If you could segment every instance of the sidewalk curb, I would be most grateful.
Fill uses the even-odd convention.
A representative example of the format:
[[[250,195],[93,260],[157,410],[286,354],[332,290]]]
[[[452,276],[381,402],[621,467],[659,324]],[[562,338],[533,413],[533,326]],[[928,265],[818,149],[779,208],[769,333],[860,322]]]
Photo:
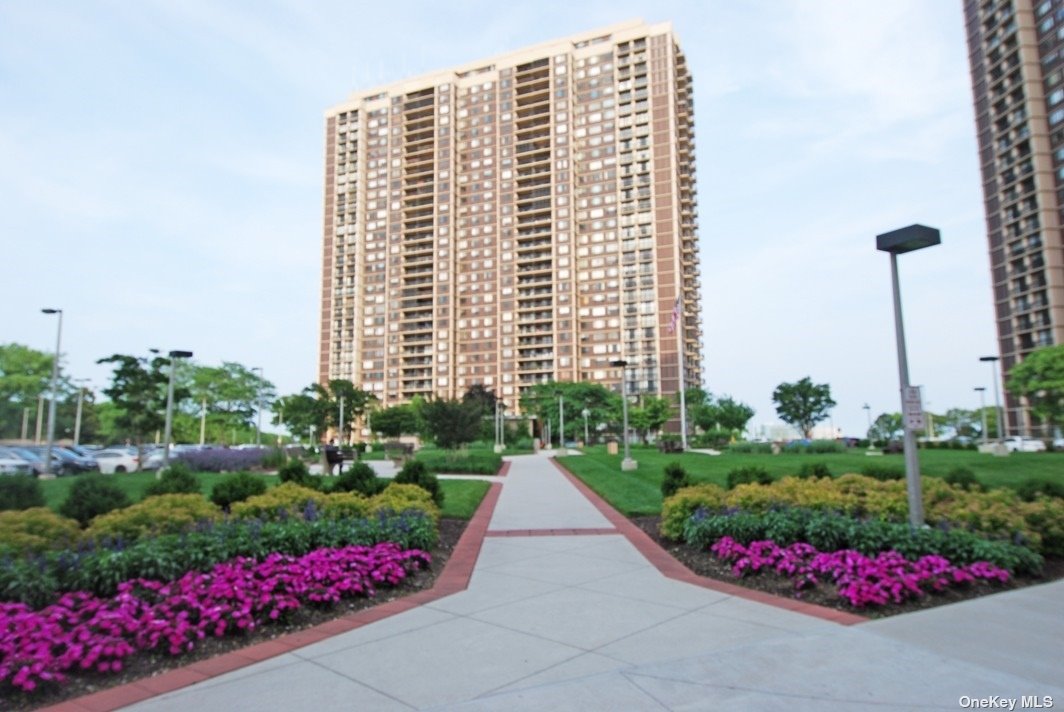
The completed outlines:
[[[502,489],[501,483],[493,483],[460,538],[432,588],[363,610],[302,630],[170,670],[164,673],[61,702],[45,708],[40,712],[109,712],[281,655],[462,591],[467,588],[493,513]]]
[[[784,609],[847,626],[865,623],[871,619],[854,614],[766,593],[696,575],[663,549],[648,535],[610,505],[582,481],[573,475],[552,457],[550,461],[616,528],[656,568],[668,578],[758,603]]]

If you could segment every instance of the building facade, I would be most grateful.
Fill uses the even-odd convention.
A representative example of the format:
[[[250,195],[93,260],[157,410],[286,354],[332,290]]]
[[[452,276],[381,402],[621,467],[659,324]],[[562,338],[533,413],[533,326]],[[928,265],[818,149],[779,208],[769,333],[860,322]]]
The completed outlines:
[[[692,81],[670,25],[633,22],[559,40],[492,59],[361,92],[326,113],[325,194],[319,362],[319,379],[349,379],[390,407],[418,396],[457,398],[479,383],[513,407],[526,387],[549,381],[594,381],[617,387],[622,374],[610,362],[625,359],[630,393],[673,394],[682,381],[692,387],[701,383],[699,271],[696,226]]]
[[[1064,241],[1061,230],[1064,207],[1064,0],[965,0],[964,5],[976,116],[1002,377],[1030,352],[1041,347],[1064,343]],[[1009,429],[1013,434],[1039,433],[1019,399],[1007,397]]]

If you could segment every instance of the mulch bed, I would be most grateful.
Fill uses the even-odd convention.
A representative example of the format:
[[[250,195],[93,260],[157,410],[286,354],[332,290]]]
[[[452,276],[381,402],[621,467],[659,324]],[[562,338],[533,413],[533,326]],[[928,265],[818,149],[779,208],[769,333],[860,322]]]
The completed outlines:
[[[0,709],[13,712],[32,710],[160,674],[176,668],[319,625],[355,612],[395,600],[433,587],[467,525],[467,520],[444,519],[439,522],[439,543],[432,551],[432,567],[407,577],[399,588],[380,588],[375,597],[345,600],[327,609],[312,609],[305,607],[293,611],[286,619],[263,626],[248,634],[200,640],[193,651],[179,656],[150,652],[131,656],[123,661],[126,667],[119,673],[98,674],[92,673],[70,674],[66,682],[50,688],[40,688],[33,693],[9,692],[0,695]]]
[[[1042,577],[1015,577],[1007,584],[980,583],[962,587],[952,588],[905,603],[859,609],[854,609],[838,596],[831,585],[821,584],[814,588],[796,592],[790,580],[770,572],[739,578],[732,573],[730,564],[719,561],[708,552],[683,543],[664,538],[659,534],[660,516],[630,518],[632,522],[652,538],[655,542],[696,575],[787,598],[796,598],[801,601],[872,618],[882,618],[977,598],[988,594],[1017,589],[1064,578],[1064,559],[1056,558],[1047,559]]]

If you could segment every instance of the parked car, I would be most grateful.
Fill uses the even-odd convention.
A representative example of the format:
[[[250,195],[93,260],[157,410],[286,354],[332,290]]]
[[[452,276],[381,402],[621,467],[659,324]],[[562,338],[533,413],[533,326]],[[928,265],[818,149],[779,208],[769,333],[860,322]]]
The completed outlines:
[[[56,453],[62,458],[73,464],[75,471],[80,472],[94,472],[99,470],[98,464],[94,458],[82,455],[65,446],[61,447],[57,446],[52,449]]]
[[[116,449],[103,450],[96,452],[95,457],[101,473],[108,474],[131,472],[136,472],[139,468],[139,459],[135,452],[130,452],[124,449]]]
[[[40,475],[47,471],[58,476],[69,474],[74,470],[67,465],[59,455],[53,451],[51,468],[46,468],[44,460],[44,448],[31,447],[27,446],[14,446],[9,448],[19,456],[30,462],[35,474]]]
[[[1005,438],[1004,443],[1009,452],[1044,452],[1046,449],[1045,443],[1041,440],[1016,436]]]
[[[1064,437],[1054,439],[1053,444],[1053,449],[1056,451],[1064,451]]]
[[[17,455],[18,454],[6,448],[0,448],[0,475],[16,475],[20,474],[33,475],[34,469],[29,461]]]

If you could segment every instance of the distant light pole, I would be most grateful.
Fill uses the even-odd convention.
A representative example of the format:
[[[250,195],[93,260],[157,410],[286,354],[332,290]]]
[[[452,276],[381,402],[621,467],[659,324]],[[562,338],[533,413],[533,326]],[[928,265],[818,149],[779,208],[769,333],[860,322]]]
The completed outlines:
[[[43,433],[43,425],[44,403],[45,397],[44,393],[39,393],[36,415],[35,438],[34,440],[35,444],[40,445],[42,441]]]
[[[83,385],[79,385],[76,412],[74,432],[74,446],[80,445],[80,436],[82,420],[83,403],[85,388]],[[80,384],[88,382],[88,379],[79,379],[76,381]]]
[[[564,395],[560,392],[558,393],[559,399],[559,413],[560,421],[559,444],[559,450],[558,455],[562,456],[566,455],[565,442],[564,419]]]
[[[629,471],[637,469],[637,463],[630,457],[630,453],[628,429],[628,405],[627,376],[626,369],[628,362],[622,359],[611,361],[612,366],[621,368],[622,394],[623,434],[624,456],[622,460],[621,467],[621,471]]]
[[[51,394],[48,412],[47,435],[47,442],[45,456],[44,475],[51,476],[52,458],[54,443],[57,390],[63,313],[62,309],[42,308],[42,314],[57,314],[58,318],[56,346],[50,385]]]
[[[924,526],[922,494],[915,432],[907,416],[907,396],[910,392],[910,384],[902,315],[901,299],[897,263],[897,255],[936,245],[941,243],[940,232],[936,229],[921,225],[913,225],[876,236],[877,250],[889,252],[890,258],[895,324],[899,369],[900,391],[902,401],[905,462],[910,524],[914,529]]]
[[[341,394],[339,401],[339,419],[338,434],[341,446],[343,443],[344,411],[345,399]]]
[[[173,350],[168,353],[170,363],[167,402],[165,418],[164,439],[164,449],[163,466],[156,474],[157,479],[161,477],[162,470],[168,467],[169,463],[172,433],[172,417],[174,389],[175,362],[177,358],[191,358],[193,355],[193,351]]]
[[[253,374],[257,370],[260,378],[256,381],[257,401],[256,439],[255,441],[256,447],[261,447],[261,425],[262,403],[262,385],[263,371],[262,367],[254,367],[251,370]]]
[[[590,413],[589,408],[584,407],[581,412],[584,422],[584,433],[585,437],[584,441],[585,447],[589,447],[590,443],[589,438],[588,420]]]
[[[998,442],[1002,443],[1009,437],[1007,418],[1001,404],[999,393],[998,378],[998,372],[995,363],[1000,360],[998,356],[982,356],[979,360],[990,364],[994,386],[996,421],[997,419],[996,433]]]
[[[504,420],[503,415],[505,408],[505,402],[500,399],[495,398],[495,453],[501,453],[504,449]]]
[[[874,448],[873,444],[872,429],[871,409],[869,404],[866,403],[861,407],[865,410],[868,423],[867,437],[869,442],[868,446],[868,450],[873,450]]]
[[[972,389],[979,393],[981,406],[980,408],[982,427],[982,440],[985,447],[988,443],[988,433],[987,418],[985,402],[985,387],[976,387]]]
[[[24,407],[23,410],[22,426],[21,431],[21,440],[25,442],[28,438],[28,432],[29,416],[31,409],[28,407]]]

